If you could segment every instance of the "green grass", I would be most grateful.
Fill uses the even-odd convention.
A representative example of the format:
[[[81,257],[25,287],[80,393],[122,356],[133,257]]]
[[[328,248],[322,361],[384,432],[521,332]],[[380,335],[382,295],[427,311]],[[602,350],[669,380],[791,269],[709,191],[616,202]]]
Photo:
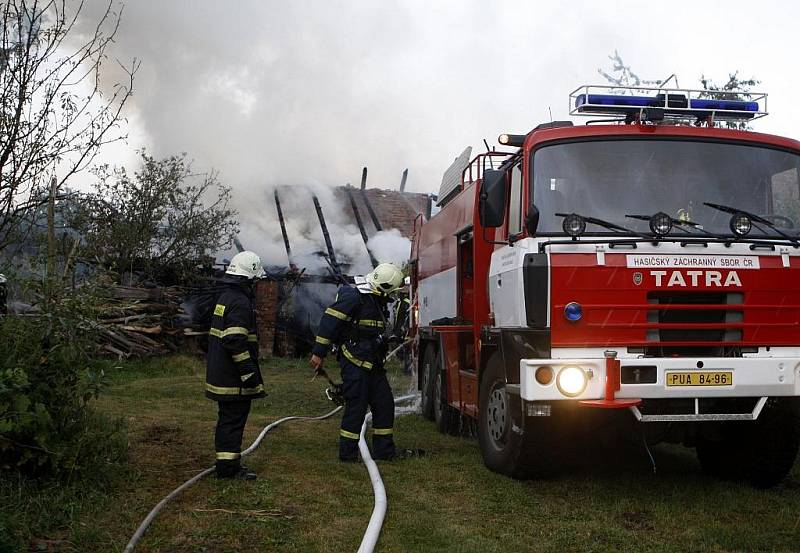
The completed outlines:
[[[475,439],[438,435],[432,424],[416,416],[404,416],[395,425],[399,444],[422,447],[431,453],[427,458],[380,465],[389,498],[389,509],[377,550],[382,552],[629,551],[709,552],[756,551],[800,551],[800,471],[797,466],[786,483],[772,490],[756,490],[743,483],[721,482],[702,476],[692,451],[677,447],[657,447],[658,475],[654,475],[644,452],[633,450],[629,457],[604,462],[599,455],[555,480],[518,482],[487,471],[482,464]],[[61,486],[6,477],[0,480],[0,516],[25,541],[51,551],[119,552],[151,507],[174,487],[213,462],[214,403],[202,398],[202,362],[189,357],[180,356],[109,367],[112,389],[96,404],[103,412],[126,419],[130,435],[129,466],[97,481]],[[136,550],[142,552],[325,552],[356,551],[373,507],[372,491],[363,465],[341,465],[336,461],[338,416],[324,422],[290,422],[276,429],[246,462],[262,476],[255,482],[202,481],[165,509]],[[318,415],[331,410],[321,381],[309,383],[310,372],[303,361],[273,360],[262,365],[270,396],[255,403],[244,439],[248,445],[265,424],[290,414]],[[407,389],[404,380],[396,374],[392,381],[397,395]]]

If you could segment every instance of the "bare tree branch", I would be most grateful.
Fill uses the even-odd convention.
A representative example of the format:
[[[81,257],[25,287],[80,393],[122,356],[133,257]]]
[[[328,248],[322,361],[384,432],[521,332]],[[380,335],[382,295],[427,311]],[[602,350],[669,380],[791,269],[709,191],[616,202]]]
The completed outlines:
[[[104,95],[101,80],[103,64],[108,58],[107,52],[119,29],[122,7],[114,0],[110,0],[85,37],[77,41],[76,25],[81,20],[84,3],[65,0],[8,0],[0,5],[0,251],[9,244],[28,210],[41,206],[45,200],[44,188],[51,177],[58,174],[58,189],[75,173],[86,170],[93,162],[102,146],[126,138],[121,128],[123,108],[132,94],[134,76],[140,65],[135,59],[128,65],[119,64],[125,71],[125,80],[107,88],[113,93]]]

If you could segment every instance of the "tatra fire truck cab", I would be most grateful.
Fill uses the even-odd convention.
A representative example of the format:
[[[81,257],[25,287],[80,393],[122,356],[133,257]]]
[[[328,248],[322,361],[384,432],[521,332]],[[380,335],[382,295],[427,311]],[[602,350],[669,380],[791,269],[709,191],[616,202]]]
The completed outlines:
[[[695,447],[704,472],[718,476],[744,478],[759,486],[773,486],[785,477],[797,457],[800,429],[800,143],[790,139],[730,128],[766,115],[766,95],[751,93],[721,97],[713,91],[582,86],[570,95],[570,114],[600,118],[581,126],[559,121],[543,124],[524,135],[501,135],[499,141],[511,151],[483,153],[471,160],[468,148],[445,173],[438,199],[441,210],[423,224],[418,220],[412,247],[412,318],[423,413],[447,433],[465,416],[476,420],[484,464],[495,471],[515,477],[544,475],[561,466],[565,452],[575,444],[622,427],[642,433],[649,443],[665,439]]]

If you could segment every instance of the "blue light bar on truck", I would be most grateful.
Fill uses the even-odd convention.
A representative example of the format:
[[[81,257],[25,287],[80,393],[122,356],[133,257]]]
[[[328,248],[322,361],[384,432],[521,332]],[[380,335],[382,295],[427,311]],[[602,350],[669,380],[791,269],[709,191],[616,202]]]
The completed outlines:
[[[641,87],[584,86],[571,93],[570,115],[625,115],[641,113],[650,108],[663,110],[664,116],[671,119],[686,119],[693,120],[709,118],[725,120],[755,119],[766,115],[766,94],[747,92],[747,99],[715,99],[704,97],[719,92],[703,90],[646,88]]]
[[[733,100],[696,99],[691,101],[690,109],[711,110],[725,110],[734,111],[759,112],[759,106],[757,102]]]
[[[666,95],[662,98],[643,96],[600,95],[596,94],[586,95],[580,94],[576,100],[576,108],[580,108],[585,105],[600,106],[631,107],[635,108],[648,107],[659,107],[663,108],[676,107],[683,107],[691,110],[694,109],[707,111],[716,110],[757,112],[759,107],[757,102],[728,100],[694,99],[690,105],[686,96],[670,95],[669,100],[669,106],[666,102]],[[682,106],[673,104],[684,104]]]
[[[657,103],[656,99],[651,97],[639,96],[604,95],[596,94],[582,94],[576,97],[575,107],[579,109],[584,106],[608,106],[631,107],[637,108],[644,107],[656,107]]]

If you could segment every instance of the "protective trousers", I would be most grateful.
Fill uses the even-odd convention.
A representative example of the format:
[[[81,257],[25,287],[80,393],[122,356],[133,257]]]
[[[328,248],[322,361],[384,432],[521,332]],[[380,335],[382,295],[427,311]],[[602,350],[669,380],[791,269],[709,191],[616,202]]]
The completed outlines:
[[[373,444],[372,458],[385,460],[395,457],[395,447],[393,439],[394,405],[393,394],[384,369],[367,370],[356,366],[345,359],[341,359],[341,372],[343,384],[343,394],[345,401],[345,409],[341,423],[339,447],[339,458],[343,461],[352,461],[358,459],[358,441],[368,407],[372,410]]]
[[[236,474],[241,467],[241,447],[244,430],[251,406],[251,400],[243,401],[218,401],[218,419],[215,433],[216,471],[218,476],[231,476]]]

